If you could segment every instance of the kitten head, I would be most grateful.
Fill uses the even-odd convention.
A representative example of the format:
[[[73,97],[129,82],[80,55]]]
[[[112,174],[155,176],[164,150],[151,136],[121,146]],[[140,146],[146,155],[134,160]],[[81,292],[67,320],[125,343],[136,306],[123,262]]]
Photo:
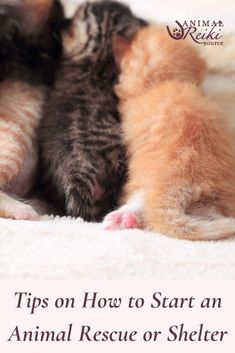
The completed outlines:
[[[22,80],[49,84],[52,78],[53,67],[56,59],[59,57],[61,50],[61,42],[59,36],[59,28],[63,18],[63,11],[58,1],[48,0],[34,0],[33,2],[28,0],[23,0],[19,3],[10,5],[0,6],[0,64],[2,67],[2,79],[7,78],[24,79]]]
[[[56,51],[58,52],[61,46],[59,37],[60,31],[60,27],[64,19],[64,14],[63,9],[61,3],[57,0],[22,0],[21,4],[17,6],[11,6],[10,11],[10,16],[18,22],[21,34],[23,36],[30,42],[33,44],[35,44],[50,55],[56,55]]]
[[[18,31],[17,24],[14,19],[11,18],[8,13],[7,9],[2,6],[0,6],[0,80],[4,79],[6,75],[6,70],[7,62],[9,66],[12,56],[12,46],[13,40],[15,36]]]
[[[140,28],[146,24],[144,21],[134,16],[130,9],[126,5],[113,1],[102,0],[102,1],[87,2],[79,6],[74,16],[70,22],[68,22],[63,37],[63,43],[65,54],[72,57],[80,58],[89,57],[95,60],[108,54],[112,49],[113,38],[117,35],[120,35],[128,40],[130,40]]]
[[[197,51],[187,41],[176,41],[170,38],[164,29],[152,26],[140,30],[131,43],[128,43],[120,38],[116,41],[114,48],[115,54],[121,70],[120,81],[116,88],[117,95],[123,99],[140,94],[144,90],[163,81],[175,79],[179,80],[192,82],[196,84],[200,84],[205,76],[206,70],[206,64],[200,57]]]

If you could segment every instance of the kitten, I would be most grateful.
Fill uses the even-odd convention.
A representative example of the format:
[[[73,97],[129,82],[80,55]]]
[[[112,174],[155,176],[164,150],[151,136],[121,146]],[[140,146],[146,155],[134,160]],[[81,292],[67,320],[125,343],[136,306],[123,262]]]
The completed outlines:
[[[53,80],[53,67],[60,50],[60,43],[53,36],[57,21],[62,20],[62,10],[57,2],[50,0],[34,0],[33,6],[30,1],[26,0],[21,5],[7,6],[0,5],[0,135],[0,217],[16,219],[27,219],[34,220],[40,218],[32,207],[18,200],[17,197],[24,197],[32,187],[36,171],[37,157],[36,131],[40,118],[47,91]]]
[[[104,222],[105,229],[120,229],[142,227],[181,239],[200,240],[222,239],[235,234],[235,196],[235,144],[224,124],[223,116],[214,103],[204,95],[198,85],[204,76],[205,66],[194,49],[187,43],[170,39],[164,30],[151,27],[141,31],[130,45],[120,51],[120,45],[116,44],[121,68],[120,83],[116,86],[116,91],[121,101],[120,106],[123,122],[124,135],[130,159],[128,180],[125,190],[125,205],[115,212],[107,216]]]
[[[126,171],[126,160],[125,149],[122,143],[120,121],[117,107],[118,100],[113,88],[118,76],[118,72],[112,48],[113,37],[119,34],[129,39],[146,23],[133,15],[128,7],[114,1],[94,1],[80,5],[71,21],[67,23],[62,35],[63,47],[63,56],[57,74],[55,86],[44,112],[44,116],[40,126],[39,135],[41,158],[40,169],[43,186],[45,193],[58,204],[67,215],[82,218],[87,221],[98,221],[115,205],[117,197],[125,179]]]

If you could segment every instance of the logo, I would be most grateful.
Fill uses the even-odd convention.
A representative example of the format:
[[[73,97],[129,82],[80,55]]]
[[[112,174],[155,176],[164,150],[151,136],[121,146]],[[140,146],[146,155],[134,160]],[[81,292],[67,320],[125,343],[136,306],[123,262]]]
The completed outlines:
[[[177,40],[183,40],[189,37],[197,44],[210,45],[222,45],[224,44],[222,40],[223,36],[222,31],[224,25],[222,21],[200,20],[191,20],[189,21],[185,21],[181,24],[179,21],[175,21],[176,25],[172,31],[168,25],[167,28],[168,33],[172,39]]]

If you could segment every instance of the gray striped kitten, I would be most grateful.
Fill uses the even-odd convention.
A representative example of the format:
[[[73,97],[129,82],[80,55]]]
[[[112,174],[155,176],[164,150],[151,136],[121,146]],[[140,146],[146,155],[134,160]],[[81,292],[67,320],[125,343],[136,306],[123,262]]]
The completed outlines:
[[[79,7],[73,19],[67,23],[62,33],[63,43],[63,54],[58,72],[54,89],[46,106],[39,133],[40,150],[41,154],[40,173],[43,189],[49,197],[60,206],[65,214],[76,217],[81,217],[88,221],[94,221],[101,220],[106,213],[115,207],[122,187],[125,181],[127,168],[125,148],[122,143],[120,119],[118,111],[118,100],[114,90],[114,86],[118,79],[118,71],[113,52],[113,42],[118,35],[129,41],[143,25],[147,24],[134,16],[128,7],[115,1],[97,1],[84,3]]]

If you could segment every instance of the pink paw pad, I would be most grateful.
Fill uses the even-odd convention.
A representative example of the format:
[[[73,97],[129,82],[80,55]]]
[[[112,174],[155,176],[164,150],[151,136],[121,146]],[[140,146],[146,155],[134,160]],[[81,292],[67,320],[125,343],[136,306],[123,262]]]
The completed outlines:
[[[115,230],[136,229],[141,227],[141,226],[137,216],[134,212],[130,211],[115,211],[117,212],[113,212],[106,216],[103,223],[104,223],[104,228],[107,230]]]

